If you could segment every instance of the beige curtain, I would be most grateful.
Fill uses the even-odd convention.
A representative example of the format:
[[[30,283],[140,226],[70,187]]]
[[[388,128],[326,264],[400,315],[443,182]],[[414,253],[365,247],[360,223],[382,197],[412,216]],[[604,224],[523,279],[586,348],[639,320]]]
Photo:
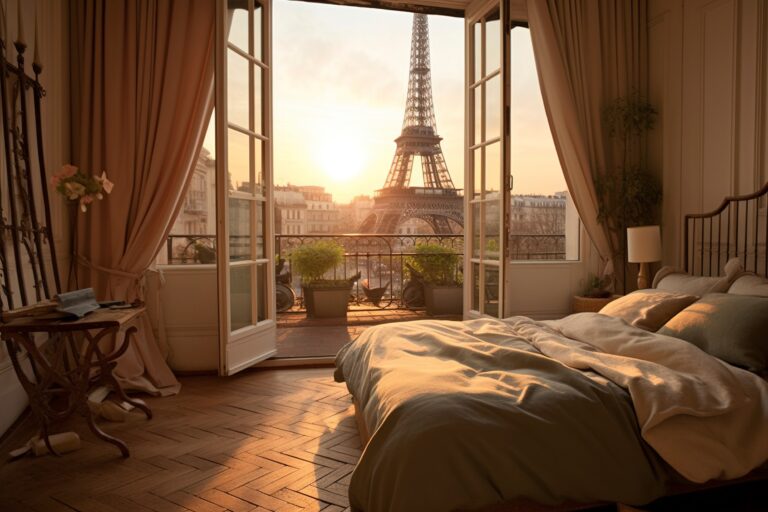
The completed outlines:
[[[78,287],[92,286],[100,299],[143,300],[144,277],[168,234],[180,207],[200,149],[213,103],[213,49],[215,18],[215,1],[208,0],[75,0],[71,8],[72,102],[72,155],[74,165],[99,174],[103,169],[114,183],[112,195],[94,203],[87,213],[77,213]],[[126,387],[167,395],[178,390],[178,383],[158,348],[145,314],[137,340],[127,354],[119,360],[115,373]]]
[[[615,98],[636,93],[644,95],[647,91],[647,0],[528,0],[528,20],[544,103],[555,143],[568,186],[582,221],[605,264],[612,261],[619,243],[618,238],[597,221],[598,206],[593,177],[599,173],[610,172],[616,168],[614,155],[619,153],[603,128],[602,114],[604,107]],[[620,271],[624,268],[623,262],[617,262],[616,269]]]

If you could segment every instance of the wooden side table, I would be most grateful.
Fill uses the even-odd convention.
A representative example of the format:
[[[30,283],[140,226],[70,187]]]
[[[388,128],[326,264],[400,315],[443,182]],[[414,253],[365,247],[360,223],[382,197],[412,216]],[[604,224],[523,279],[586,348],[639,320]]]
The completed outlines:
[[[129,450],[124,442],[105,433],[96,424],[88,402],[88,392],[93,383],[102,383],[111,388],[121,399],[144,412],[149,420],[153,414],[148,406],[127,396],[112,373],[116,359],[125,353],[138,328],[130,323],[145,312],[143,306],[129,309],[112,310],[106,309],[98,310],[76,321],[65,321],[41,317],[31,317],[16,319],[0,325],[0,335],[5,342],[17,376],[28,396],[31,410],[40,422],[43,439],[49,451],[58,456],[49,439],[50,427],[76,412],[84,416],[90,429],[97,437],[118,447],[123,457],[129,457]],[[100,340],[114,335],[116,340],[119,333],[124,333],[123,341],[118,348],[110,353],[104,353],[100,345]],[[49,347],[43,352],[34,341],[35,333],[46,333],[50,336]],[[22,367],[18,354],[22,349],[28,352],[32,375],[28,375]]]
[[[604,306],[622,296],[620,295],[613,295],[610,297],[602,298],[598,298],[579,296],[573,296],[571,311],[572,313],[595,312],[599,312]]]

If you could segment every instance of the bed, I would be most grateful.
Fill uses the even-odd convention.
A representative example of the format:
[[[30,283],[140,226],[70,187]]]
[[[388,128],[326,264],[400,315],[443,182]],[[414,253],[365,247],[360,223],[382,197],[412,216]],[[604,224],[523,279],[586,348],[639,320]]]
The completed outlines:
[[[573,510],[601,503],[644,504],[671,492],[719,482],[762,477],[768,457],[768,386],[762,366],[768,344],[761,324],[768,315],[768,298],[755,296],[768,289],[766,254],[768,183],[759,193],[726,199],[714,213],[685,217],[685,270],[666,271],[653,290],[639,292],[603,314],[583,313],[548,322],[519,317],[451,322],[430,320],[372,327],[337,354],[335,378],[346,383],[352,395],[365,448],[349,484],[351,509],[366,512],[468,510]],[[758,312],[736,324],[727,322],[745,310]],[[728,327],[727,335],[709,326],[714,320]],[[733,346],[724,346],[724,339],[737,339]]]

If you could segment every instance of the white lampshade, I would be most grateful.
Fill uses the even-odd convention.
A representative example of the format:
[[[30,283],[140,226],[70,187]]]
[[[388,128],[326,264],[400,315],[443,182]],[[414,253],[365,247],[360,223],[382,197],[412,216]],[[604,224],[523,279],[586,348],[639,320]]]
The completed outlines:
[[[633,263],[644,263],[660,261],[662,257],[660,226],[641,226],[628,228],[627,233],[627,250],[628,262]]]

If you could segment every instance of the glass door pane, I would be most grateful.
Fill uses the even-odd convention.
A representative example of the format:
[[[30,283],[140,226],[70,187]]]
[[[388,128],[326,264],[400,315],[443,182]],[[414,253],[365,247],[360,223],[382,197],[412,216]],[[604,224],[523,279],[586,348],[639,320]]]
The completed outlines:
[[[466,285],[465,296],[465,317],[484,316],[503,317],[503,291],[505,258],[507,206],[508,191],[505,185],[504,165],[508,152],[508,122],[504,113],[508,103],[505,86],[508,82],[508,70],[504,57],[508,51],[507,35],[504,30],[505,3],[484,3],[478,9],[471,5],[467,12],[466,52],[470,60],[466,81],[467,93],[467,125],[470,136],[467,149],[469,157],[466,180],[465,211],[469,218],[465,221],[465,233],[468,257],[465,266]]]
[[[271,78],[271,21],[269,0],[231,0],[217,3],[217,65],[216,102],[218,111],[227,113],[217,120],[217,146],[225,155],[217,161],[218,188],[217,193],[217,216],[220,228],[217,234],[219,251],[220,343],[220,373],[230,375],[274,354],[276,329],[274,300],[273,221],[270,213],[271,181]]]

